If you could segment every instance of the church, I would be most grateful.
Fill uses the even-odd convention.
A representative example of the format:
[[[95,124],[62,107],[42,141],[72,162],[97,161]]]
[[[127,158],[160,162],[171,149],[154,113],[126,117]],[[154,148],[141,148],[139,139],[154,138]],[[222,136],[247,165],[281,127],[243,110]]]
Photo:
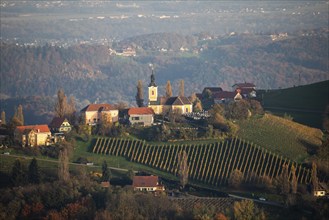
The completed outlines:
[[[160,114],[167,113],[171,111],[174,112],[178,112],[182,114],[188,113],[193,111],[192,103],[191,102],[188,98],[183,96],[169,97],[159,97],[158,94],[158,88],[155,82],[155,79],[153,71],[152,72],[151,77],[151,81],[148,87],[148,107],[152,108],[154,110],[155,114]]]

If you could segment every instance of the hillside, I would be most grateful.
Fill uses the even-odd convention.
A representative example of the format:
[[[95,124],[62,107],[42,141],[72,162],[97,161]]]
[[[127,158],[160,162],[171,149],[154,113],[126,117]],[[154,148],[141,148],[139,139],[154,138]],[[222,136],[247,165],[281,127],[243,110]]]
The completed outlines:
[[[302,162],[311,154],[314,153],[314,149],[320,146],[323,134],[321,130],[302,125],[287,119],[269,114],[265,114],[262,118],[251,118],[251,119],[237,122],[239,126],[238,137],[248,140],[273,152],[289,158],[295,161]]]
[[[188,96],[194,92],[200,92],[206,86],[220,86],[230,90],[232,85],[237,82],[247,81],[255,83],[258,88],[267,88],[290,87],[299,83],[304,84],[321,81],[328,80],[327,52],[328,36],[323,30],[317,30],[312,36],[292,35],[288,39],[273,42],[269,35],[242,34],[233,36],[218,36],[213,39],[196,41],[191,37],[165,33],[153,35],[146,35],[128,41],[137,48],[137,57],[124,57],[109,55],[108,46],[96,45],[78,45],[67,47],[53,46],[49,45],[33,47],[1,43],[0,69],[1,85],[0,95],[12,98],[38,95],[43,96],[54,96],[59,88],[63,88],[67,95],[73,95],[80,101],[84,100],[115,103],[120,101],[135,104],[136,85],[138,80],[142,80],[144,85],[144,92],[146,92],[150,74],[149,63],[154,64],[156,81],[159,86],[159,93],[163,95],[165,82],[169,79],[172,83],[174,95],[178,90],[178,83],[181,79],[185,79],[185,92]],[[158,51],[157,45],[160,41],[162,45],[172,46],[175,50],[166,52]],[[180,52],[177,45],[171,44],[177,40],[189,50]],[[307,60],[308,65],[304,66]]]
[[[272,90],[265,92],[262,96],[262,104],[266,110],[268,110],[275,114],[282,115],[286,113],[292,116],[294,121],[310,126],[322,129],[323,117],[324,112],[329,99],[329,81],[324,81],[322,82],[290,88],[277,90]]]

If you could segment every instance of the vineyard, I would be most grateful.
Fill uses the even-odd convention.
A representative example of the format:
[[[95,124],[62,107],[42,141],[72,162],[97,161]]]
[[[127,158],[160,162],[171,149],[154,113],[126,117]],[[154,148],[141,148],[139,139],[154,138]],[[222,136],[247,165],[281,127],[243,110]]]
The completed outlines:
[[[193,210],[196,206],[201,205],[205,206],[206,207],[213,207],[218,212],[223,212],[228,208],[232,207],[235,200],[232,198],[211,198],[193,197],[177,198],[173,197],[175,198],[170,198],[170,200],[177,204],[180,207],[184,210]]]
[[[290,172],[292,165],[296,166],[296,176],[299,183],[310,183],[311,171],[301,165],[289,160],[251,143],[235,138],[213,144],[168,145],[149,145],[144,141],[119,138],[98,138],[92,149],[93,153],[102,154],[107,154],[117,156],[122,156],[133,162],[140,163],[172,174],[177,176],[177,154],[184,150],[188,154],[189,174],[190,180],[215,186],[226,185],[230,174],[233,170],[238,169],[243,173],[245,182],[254,183],[261,180],[256,177],[268,176],[271,180],[281,174],[283,164],[287,164]]]

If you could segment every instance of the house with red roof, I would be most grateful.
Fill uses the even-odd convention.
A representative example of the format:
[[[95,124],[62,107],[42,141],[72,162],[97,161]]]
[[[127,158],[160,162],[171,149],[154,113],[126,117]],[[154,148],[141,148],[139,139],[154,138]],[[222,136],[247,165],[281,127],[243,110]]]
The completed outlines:
[[[118,120],[119,111],[112,105],[104,103],[105,104],[90,104],[81,110],[81,117],[85,124],[92,125],[94,125],[99,124],[102,119],[102,118],[106,118],[108,120],[112,122],[117,122]]]
[[[27,126],[17,126],[14,132],[14,139],[24,147],[27,146],[29,147],[46,146],[50,144],[51,134],[50,130],[48,126],[49,125],[29,125]]]
[[[130,108],[128,111],[129,122],[131,125],[135,125],[150,126],[153,124],[154,120],[154,116],[155,114],[153,109],[148,107],[140,107],[138,108]]]
[[[165,190],[164,186],[159,183],[159,177],[157,176],[134,176],[133,181],[133,187],[135,191],[141,191],[152,192],[163,191]]]

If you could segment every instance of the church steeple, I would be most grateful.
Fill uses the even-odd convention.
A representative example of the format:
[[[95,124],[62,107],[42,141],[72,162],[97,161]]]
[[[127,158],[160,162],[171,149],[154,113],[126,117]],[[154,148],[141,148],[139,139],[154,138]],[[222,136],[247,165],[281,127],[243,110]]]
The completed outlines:
[[[154,69],[152,67],[151,81],[148,87],[149,97],[149,105],[151,101],[152,102],[157,101],[158,97],[158,92],[157,85],[155,83]]]
[[[153,86],[156,87],[155,81],[154,70],[152,67],[151,81],[149,85],[149,87]]]

